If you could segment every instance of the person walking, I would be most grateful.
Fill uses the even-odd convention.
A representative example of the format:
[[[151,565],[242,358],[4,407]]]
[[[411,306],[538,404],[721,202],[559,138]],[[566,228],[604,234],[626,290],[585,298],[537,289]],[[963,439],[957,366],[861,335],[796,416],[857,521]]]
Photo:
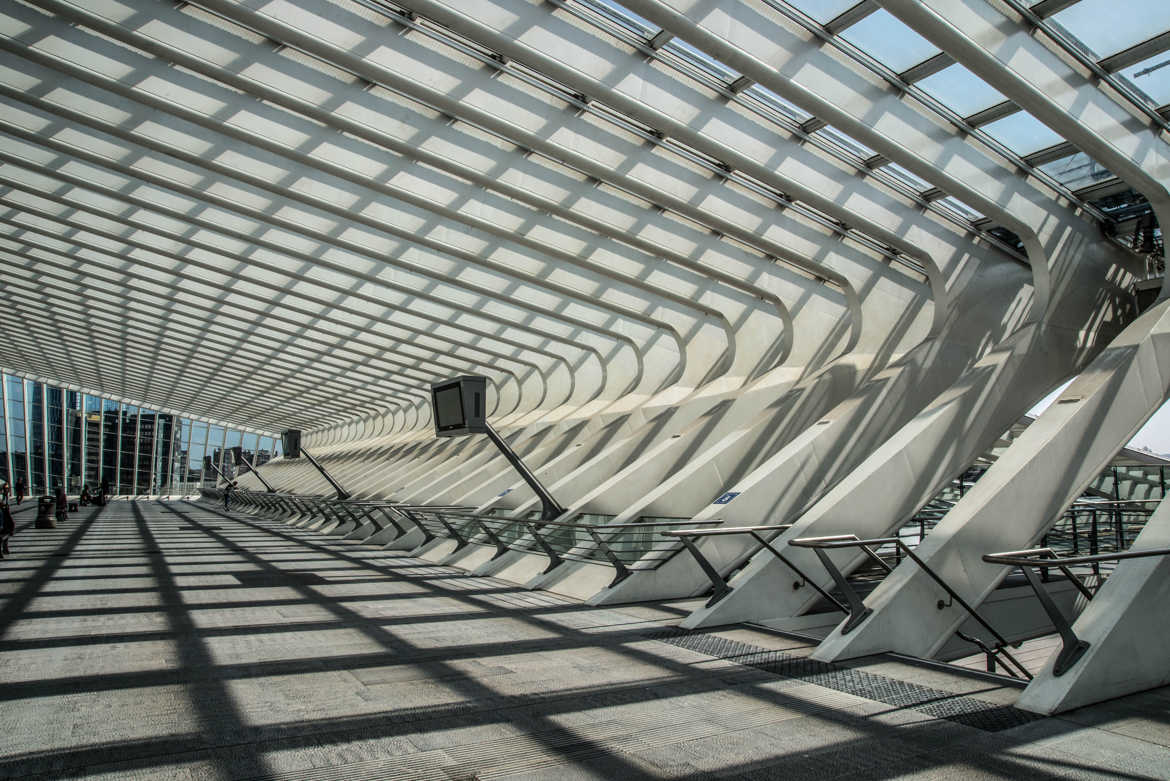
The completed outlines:
[[[15,503],[20,506],[27,492],[27,485],[24,478],[18,478],[14,486],[15,498]]]
[[[230,508],[230,501],[232,493],[238,485],[233,481],[226,484],[224,491],[224,508],[227,512]]]
[[[79,506],[88,506],[91,501],[91,496],[88,484],[84,484],[79,497]]]

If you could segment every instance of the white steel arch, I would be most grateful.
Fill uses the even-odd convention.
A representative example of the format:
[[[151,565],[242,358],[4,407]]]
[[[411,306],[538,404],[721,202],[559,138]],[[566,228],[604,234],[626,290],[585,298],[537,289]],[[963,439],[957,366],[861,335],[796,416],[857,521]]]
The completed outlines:
[[[1054,454],[1068,475],[1088,474],[1167,395],[1156,370],[1164,322],[1158,311],[1138,319],[1133,285],[1160,263],[1160,224],[1170,211],[1167,91],[1126,71],[1170,49],[1170,17],[1151,20],[1150,38],[1098,52],[1060,26],[1075,1],[863,0],[833,18],[808,0],[553,0],[194,0],[190,2],[23,0],[0,10],[0,322],[12,369],[257,431],[296,427],[355,495],[525,514],[537,500],[483,441],[432,438],[428,383],[462,372],[489,375],[493,418],[572,512],[630,522],[646,516],[796,524],[776,545],[810,534],[889,531],[971,463],[1047,390],[1075,373],[1098,414],[1048,416],[1004,458],[1049,499],[1031,504],[1020,537],[1040,535],[1067,487],[1035,465],[1046,442],[1084,442]],[[740,571],[732,596],[688,619],[691,625],[801,613],[816,601],[809,591],[777,590],[791,574],[739,544],[710,545],[717,568]],[[706,580],[683,556],[651,574],[604,589],[577,563],[544,575],[511,553],[492,571],[599,601],[699,593]],[[894,646],[927,653],[951,627],[943,615],[916,636],[871,628],[829,640],[820,653],[836,657]],[[942,568],[971,557],[1003,496],[968,500],[950,519],[953,535],[933,553]],[[875,605],[899,628],[929,591],[903,570],[874,594]],[[280,461],[264,468],[285,488],[317,493],[326,487],[307,466]],[[997,577],[972,565],[965,588],[976,602]],[[1143,409],[1111,410],[1102,394],[1116,384]],[[792,560],[813,564],[811,552],[790,550]]]

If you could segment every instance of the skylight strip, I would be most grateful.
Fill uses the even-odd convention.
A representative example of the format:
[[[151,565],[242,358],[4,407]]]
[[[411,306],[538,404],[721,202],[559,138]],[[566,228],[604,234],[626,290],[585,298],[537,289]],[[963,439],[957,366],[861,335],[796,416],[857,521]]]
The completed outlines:
[[[515,62],[500,64],[498,58],[474,52],[479,48],[461,44],[461,37],[444,28],[424,23],[425,19],[403,23],[444,45],[453,46],[485,62],[492,61],[494,65],[534,87],[554,94],[582,111],[605,117],[628,132],[632,132],[653,143],[662,143],[664,135],[655,129],[648,129],[621,114],[595,104],[592,99],[581,96],[541,74]],[[796,204],[782,196],[783,205],[843,235],[858,236],[856,231],[842,231],[836,220],[818,215],[809,207]],[[924,272],[918,264],[892,251],[883,244],[867,238],[862,243],[874,250],[905,265],[920,275]],[[720,175],[725,175],[728,171],[709,161],[699,152],[687,149],[683,154],[688,159]],[[610,32],[653,57],[658,54],[645,40],[632,37],[628,32],[620,33],[611,27]],[[732,99],[737,98],[728,85],[717,82],[710,76],[706,76],[710,88]],[[816,273],[801,265],[783,258],[776,260],[805,277],[814,277]],[[588,16],[583,16],[578,9],[568,7],[560,0],[552,0],[570,13],[592,22]],[[559,165],[573,168],[557,158],[549,158]],[[486,128],[479,128],[484,132],[509,140]],[[379,2],[378,7],[385,12],[391,9]],[[760,250],[766,257],[775,257],[771,252]],[[675,143],[673,149],[682,150],[684,145]],[[611,181],[614,186],[624,190],[619,182]],[[367,5],[373,0],[355,0]],[[760,192],[771,192],[768,187]],[[680,58],[671,58],[677,63]]]
[[[784,100],[759,85],[754,85],[740,93],[733,89],[733,81],[716,82],[711,80],[708,68],[698,72],[686,65],[689,58],[662,57],[648,42],[627,40],[652,58],[659,59],[684,75],[744,106],[758,115],[841,161],[853,166],[860,173],[871,176],[924,208],[930,209],[930,204],[921,198],[919,193],[895,177],[885,177],[864,166],[864,159],[858,152],[866,146],[851,139],[849,145],[814,134],[785,113],[771,114],[777,107],[769,106],[770,114],[762,114],[758,107],[750,105],[742,96],[751,96],[757,90],[773,99],[772,103]],[[827,228],[841,235],[862,235],[855,229],[842,230],[840,221],[823,214],[737,172],[733,172],[729,175],[738,183],[768,197]],[[920,274],[925,273],[920,265],[879,241],[866,237],[865,245]],[[947,210],[933,210],[939,215],[957,224],[965,230],[981,233],[976,227]],[[578,12],[567,0],[551,0],[564,10],[588,21],[592,21]],[[1022,260],[1018,253],[993,239],[993,243],[1007,250],[1014,258]],[[717,162],[711,170],[719,175],[726,175],[726,170]],[[846,138],[840,131],[836,131],[839,138]],[[693,151],[702,159],[707,156]]]
[[[251,300],[269,301],[272,295],[286,295],[303,303],[297,304],[305,313],[328,312],[321,307],[327,303],[321,292],[348,292],[342,284],[334,285],[319,279],[311,279],[312,293],[301,290],[293,290],[288,287],[297,276],[275,273],[252,257],[249,271],[258,270],[272,278],[267,279],[228,270],[218,270],[208,264],[208,260],[218,256],[226,258],[221,248],[193,236],[186,239],[191,245],[207,252],[207,257],[179,257],[139,240],[140,235],[171,239],[172,235],[142,226],[137,220],[132,225],[135,229],[133,237],[118,235],[89,226],[86,230],[124,244],[145,250],[176,262],[175,278],[187,279],[197,284],[206,278],[205,273],[219,273],[232,277],[256,290],[245,295]],[[408,345],[422,337],[443,345],[440,349],[450,351],[467,344],[465,335],[462,343],[431,331],[422,330],[397,322],[390,325],[362,329],[377,339],[355,338],[356,346],[367,350],[354,355],[366,355],[369,351],[382,352],[386,340]],[[37,197],[66,207],[76,214],[106,216],[92,208],[82,206],[57,194],[31,191]],[[349,316],[337,321],[338,326],[347,328],[358,327],[351,318],[371,318],[368,312],[350,307],[336,308],[336,314]],[[503,361],[512,361],[512,357],[506,353],[477,344],[470,350]],[[402,353],[416,361],[433,361],[433,345],[414,352],[405,348]],[[321,348],[332,348],[331,343],[307,336],[312,341],[321,341]],[[183,266],[191,266],[194,270],[190,272],[179,270]],[[0,196],[0,201],[8,202],[8,197]],[[396,308],[383,303],[388,311]],[[553,354],[539,351],[548,358]],[[35,213],[46,215],[39,208]],[[29,211],[31,207],[21,206],[25,211]],[[477,337],[477,332],[468,332]]]
[[[869,148],[835,130],[835,139],[815,132],[825,127],[825,122],[815,118],[809,120],[815,127],[793,121],[787,113],[773,114],[775,107],[769,107],[769,114],[762,114],[758,107],[745,104],[744,96],[751,96],[755,90],[765,90],[757,84],[738,95],[731,83],[713,84],[705,70],[696,73],[693,68],[688,69],[681,59],[659,57],[657,51],[645,41],[626,41],[638,46],[648,57],[661,59],[683,75],[719,92],[729,100],[744,105],[757,114],[831,156],[854,167],[858,173],[868,176],[906,197],[919,206],[956,225],[979,236],[1017,260],[1027,262],[1017,250],[962,216],[964,211],[936,207],[921,195],[920,188],[908,186],[906,177],[891,176],[877,168],[866,165],[866,159],[858,152]],[[905,264],[905,259],[881,242],[870,247]],[[572,0],[553,0],[559,7],[587,21],[591,21],[569,4]],[[833,218],[824,217],[828,222],[819,223],[831,229],[841,224]],[[795,202],[780,194],[785,203],[795,208]],[[765,185],[757,185],[765,188],[760,192],[775,192]],[[746,179],[741,177],[738,181],[746,186]],[[921,271],[912,261],[909,266]]]
[[[1170,50],[1170,29],[1115,54],[1098,61],[1100,67],[1110,73],[1115,73],[1149,58]]]
[[[732,280],[726,279],[726,275],[720,274],[717,269],[712,270],[704,264],[692,264],[697,267],[702,266],[702,272],[713,278],[720,279],[726,283],[735,286],[743,286],[742,280]],[[548,158],[558,171],[577,173],[574,169],[570,168],[559,162],[555,157]],[[789,262],[784,261],[785,265],[793,268],[793,272],[805,277],[810,277],[812,273],[806,272],[798,267],[792,266]],[[773,258],[775,257],[765,250],[756,249],[761,261]],[[500,138],[502,142],[507,140],[501,136],[497,136],[486,130],[480,130],[486,137],[495,138]],[[413,98],[407,96],[406,100],[412,105],[426,106]],[[220,78],[235,78],[230,74],[220,74]],[[289,53],[294,50],[288,47],[284,47]],[[309,58],[313,55],[304,54],[304,58]],[[513,146],[510,142],[505,145],[510,148]],[[466,124],[470,128],[476,127],[468,123]],[[584,178],[583,174],[576,178]],[[435,111],[435,115],[442,112]],[[686,262],[681,265],[687,266]]]
[[[1018,0],[1001,0],[1009,7],[1021,16],[1027,24],[1044,32],[1047,37],[1100,80],[1108,84],[1136,108],[1152,120],[1164,131],[1170,132],[1170,124],[1162,114],[1139,95],[1123,80],[1108,72],[1091,56],[1085,54],[1083,46],[1048,22],[1038,16]]]
[[[70,238],[70,245],[86,249],[86,253],[67,258],[41,243],[51,235],[44,230],[27,225],[26,221],[0,218],[0,222],[19,228],[23,234],[42,237],[42,241],[27,241],[19,237],[9,236],[27,246],[39,249],[41,254],[34,254],[42,276],[56,276],[48,271],[54,262],[42,256],[62,256],[64,262],[81,258],[83,262],[107,270],[100,278],[109,283],[112,275],[126,278],[114,283],[136,294],[130,297],[140,306],[167,312],[180,311],[195,321],[191,325],[209,332],[213,328],[228,335],[244,333],[244,329],[264,326],[253,340],[278,342],[281,336],[296,336],[298,341],[317,343],[317,347],[287,345],[278,357],[261,349],[238,344],[235,351],[254,355],[255,360],[262,364],[295,368],[305,361],[312,362],[313,369],[304,371],[310,375],[329,376],[319,372],[317,366],[329,370],[357,366],[350,372],[355,380],[381,381],[386,369],[401,373],[417,372],[427,377],[418,364],[443,363],[423,355],[395,354],[392,360],[385,355],[387,342],[401,341],[389,336],[379,339],[365,339],[369,343],[362,349],[346,348],[345,352],[352,354],[351,362],[345,362],[333,354],[340,349],[322,331],[304,332],[305,317],[276,317],[265,308],[271,300],[241,294],[234,297],[256,303],[245,304],[235,300],[230,313],[222,306],[203,303],[211,299],[192,291],[191,285],[200,284],[197,272],[175,271],[176,281],[157,290],[146,289],[146,280],[151,279],[151,273],[142,274],[141,269],[152,269],[154,274],[161,273],[161,267],[142,259],[142,253],[114,253],[80,237]],[[373,370],[371,364],[372,355],[391,364],[384,370]],[[83,283],[78,290],[104,295],[109,291]],[[126,270],[125,258],[130,259],[137,271]],[[127,246],[142,248],[139,244],[127,242]],[[473,362],[463,358],[456,365]],[[33,212],[24,211],[25,215],[36,216]],[[76,227],[72,222],[58,223]],[[291,291],[282,291],[291,297]]]
[[[928,109],[937,114],[1015,166],[1042,182],[1060,195],[1079,206],[1099,220],[1105,221],[1106,217],[1098,208],[1078,196],[1042,171],[1032,166],[1005,145],[970,124],[943,103],[915,85],[903,82],[896,73],[853,45],[828,33],[823,27],[793,7],[785,0],[762,0],[792,21],[841,51],[856,62],[915,99]],[[1001,247],[1003,243],[992,238]]]

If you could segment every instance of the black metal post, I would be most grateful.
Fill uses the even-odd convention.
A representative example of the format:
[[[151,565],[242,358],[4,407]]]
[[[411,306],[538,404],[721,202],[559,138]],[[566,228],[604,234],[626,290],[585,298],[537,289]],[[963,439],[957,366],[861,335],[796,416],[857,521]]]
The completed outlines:
[[[1121,533],[1120,529],[1122,520],[1121,515],[1121,499],[1118,468],[1115,465],[1112,470],[1114,479],[1114,498],[1115,502],[1113,514],[1113,518],[1115,530],[1115,534],[1117,538],[1118,544],[1117,551],[1123,550],[1123,546],[1121,542]]]
[[[1091,514],[1091,527],[1089,545],[1089,549],[1090,555],[1097,555],[1099,552],[1099,528],[1097,511],[1094,507]],[[1094,575],[1098,577],[1100,576],[1099,564],[1094,561],[1093,566]]]
[[[1058,677],[1064,674],[1083,654],[1090,645],[1077,637],[1071,625],[1058,608],[1035,574],[1032,566],[1020,567],[1062,640],[1062,648],[1054,665],[1053,674]]]
[[[223,474],[223,473],[216,465],[212,459],[208,458],[205,461],[205,465],[210,467],[217,475],[217,480],[222,479],[226,483],[230,485],[232,480]]]
[[[540,520],[547,521],[555,520],[566,512],[524,464],[519,457],[490,424],[485,421],[486,432],[491,440],[541,500],[542,504],[542,512]]]
[[[259,479],[265,487],[269,493],[275,493],[276,491],[258,471],[254,464],[245,457],[241,449],[240,458],[249,469],[249,471]]]
[[[839,592],[845,597],[845,604],[848,610],[848,615],[841,628],[840,632],[842,636],[852,631],[872,613],[872,608],[867,607],[845,576],[822,548],[817,547],[812,549],[836,584]]]
[[[322,475],[337,493],[337,499],[344,500],[350,498],[351,495],[345,490],[306,449],[302,445],[300,453],[308,459],[308,460]]]

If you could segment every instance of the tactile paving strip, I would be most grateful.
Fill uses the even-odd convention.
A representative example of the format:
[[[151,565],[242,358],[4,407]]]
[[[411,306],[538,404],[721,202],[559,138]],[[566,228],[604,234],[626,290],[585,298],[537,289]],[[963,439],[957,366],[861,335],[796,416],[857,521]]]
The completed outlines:
[[[880,675],[751,645],[709,633],[692,632],[684,629],[674,628],[646,634],[648,638],[668,643],[705,655],[875,701],[916,711],[990,732],[997,732],[1025,724],[1043,717],[1009,706],[998,705],[973,698]]]

